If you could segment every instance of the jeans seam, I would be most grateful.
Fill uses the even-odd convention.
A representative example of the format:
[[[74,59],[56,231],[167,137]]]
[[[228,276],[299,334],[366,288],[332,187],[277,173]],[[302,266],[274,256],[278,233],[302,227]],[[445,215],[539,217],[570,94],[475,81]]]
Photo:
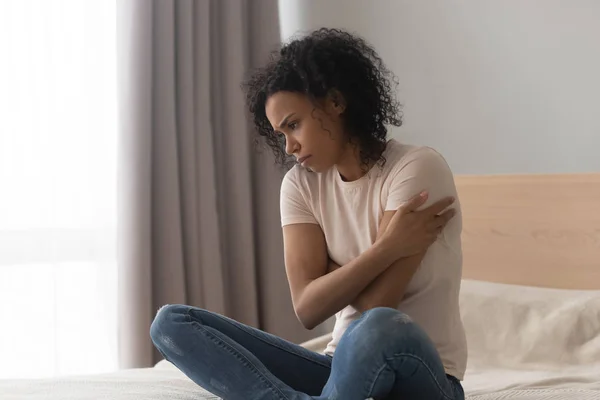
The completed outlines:
[[[450,400],[452,400],[455,398],[453,396],[449,396],[444,390],[441,386],[437,378],[431,369],[423,359],[415,355],[406,353],[397,353],[399,354],[394,354],[392,358],[394,359],[400,357],[408,357],[413,358],[421,362],[421,363],[427,370],[433,379],[437,386],[441,394],[446,398]],[[387,362],[392,360],[390,358],[386,358]]]
[[[375,376],[370,385],[370,387],[368,391],[368,394],[370,397],[373,392],[374,387],[377,381],[377,380],[384,369],[389,368],[389,365],[385,364],[376,372]]]
[[[284,348],[273,343],[267,341],[251,332],[247,331],[243,329],[226,318],[214,312],[213,315],[219,318],[223,321],[226,322],[235,328],[247,334],[248,334],[266,344],[277,348],[288,353],[302,358],[308,361],[323,367],[331,369],[331,365],[328,365],[312,359],[308,358],[303,355]],[[189,316],[189,309],[188,314]]]
[[[186,316],[189,320],[189,321],[196,329],[201,331],[208,336],[208,337],[219,345],[225,348],[233,355],[239,359],[247,365],[250,366],[254,373],[275,392],[278,393],[280,399],[285,400],[289,400],[289,398],[272,382],[253,364],[251,360],[247,359],[243,354],[238,353],[235,349],[208,330],[201,324],[196,321],[192,319],[188,312]]]

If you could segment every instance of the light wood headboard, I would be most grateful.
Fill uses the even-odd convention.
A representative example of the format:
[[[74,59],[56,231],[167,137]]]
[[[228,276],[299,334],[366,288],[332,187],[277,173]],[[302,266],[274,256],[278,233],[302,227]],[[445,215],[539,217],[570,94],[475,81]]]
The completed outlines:
[[[456,182],[463,213],[463,278],[524,285],[571,289],[583,289],[600,290],[600,174],[559,175],[520,175],[456,176]]]

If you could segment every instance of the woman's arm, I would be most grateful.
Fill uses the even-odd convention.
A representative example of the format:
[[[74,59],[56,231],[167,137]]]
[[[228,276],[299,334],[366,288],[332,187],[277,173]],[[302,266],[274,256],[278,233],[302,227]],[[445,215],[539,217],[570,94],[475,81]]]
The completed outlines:
[[[399,259],[394,262],[370,283],[349,303],[352,307],[361,312],[377,307],[387,307],[396,308],[402,299],[409,282],[424,258],[425,252],[415,255]],[[377,236],[377,241],[385,230],[395,212],[396,211],[386,211],[381,221]],[[329,263],[328,272],[332,272],[340,268],[338,264],[329,259]]]
[[[394,208],[420,188],[426,187],[430,192],[430,202],[445,196],[456,196],[452,173],[443,157],[437,152],[427,148],[423,148],[419,151],[413,153],[412,157],[406,165],[400,168],[390,186],[390,193],[387,200],[386,209],[380,223],[377,235],[376,242],[384,236],[396,212]],[[363,311],[380,306],[396,308],[404,296],[407,286],[420,265],[428,248],[422,252],[408,257],[398,259],[367,286],[350,304],[359,311]],[[455,209],[449,209],[437,219],[442,222],[444,227],[455,214]],[[339,267],[334,264],[330,264],[330,270],[334,270]]]
[[[327,273],[328,261],[326,242],[321,228],[315,224],[295,224],[283,226],[286,270],[295,311],[298,318],[306,328],[312,329],[349,304],[377,277],[396,260],[421,253],[429,246],[443,221],[434,217],[451,203],[451,198],[444,199],[422,211],[415,210],[426,201],[427,196],[418,195],[401,207],[389,220],[388,228],[379,240],[357,258],[331,273]]]
[[[325,238],[320,227],[314,224],[294,224],[284,226],[283,231],[286,273],[287,273],[293,303],[296,314],[301,323],[308,329],[312,329],[346,306],[374,279],[395,260],[395,253],[382,242],[376,243],[354,260],[334,272],[327,274],[327,262],[328,258]]]

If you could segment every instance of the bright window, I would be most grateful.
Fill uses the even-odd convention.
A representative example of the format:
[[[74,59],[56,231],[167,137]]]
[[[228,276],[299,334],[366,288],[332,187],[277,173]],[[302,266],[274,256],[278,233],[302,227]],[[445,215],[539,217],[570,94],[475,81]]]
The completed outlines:
[[[46,0],[23,0],[0,2],[0,328],[0,378],[30,378],[111,371],[117,368],[116,321],[116,158],[117,154],[116,59],[116,1]]]

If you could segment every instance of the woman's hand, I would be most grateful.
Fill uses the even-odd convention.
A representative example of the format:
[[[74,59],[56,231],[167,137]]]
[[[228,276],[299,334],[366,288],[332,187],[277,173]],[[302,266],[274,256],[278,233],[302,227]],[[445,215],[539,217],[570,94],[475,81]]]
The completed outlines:
[[[444,210],[454,203],[454,198],[447,197],[422,210],[416,210],[427,201],[428,194],[424,192],[411,199],[400,207],[390,221],[386,228],[377,241],[383,246],[389,249],[397,259],[411,256],[425,252],[430,245],[434,243],[439,234],[454,215],[456,211],[454,209]]]

